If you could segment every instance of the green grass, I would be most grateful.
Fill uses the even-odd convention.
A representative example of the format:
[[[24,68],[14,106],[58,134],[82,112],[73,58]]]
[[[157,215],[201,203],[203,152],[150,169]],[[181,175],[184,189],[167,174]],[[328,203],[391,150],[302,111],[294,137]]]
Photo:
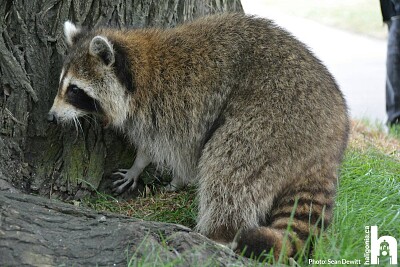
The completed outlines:
[[[257,2],[262,4],[266,9],[271,9],[291,15],[310,19],[331,26],[375,37],[382,38],[387,37],[387,28],[383,26],[379,2],[380,1],[366,0],[282,0],[258,0]],[[243,3],[249,2],[255,0],[247,0]]]
[[[400,163],[398,160],[372,148],[366,151],[359,151],[351,147],[347,152],[342,168],[339,188],[336,203],[334,220],[330,227],[322,238],[320,238],[315,248],[314,259],[360,259],[363,263],[363,254],[365,249],[364,240],[364,226],[370,226],[377,225],[379,230],[378,236],[389,235],[400,239]]]
[[[400,241],[400,167],[399,146],[397,145],[397,153],[393,153],[393,143],[398,144],[398,140],[392,139],[384,134],[378,129],[371,129],[367,126],[353,125],[353,135],[342,165],[333,222],[317,241],[314,247],[314,253],[311,258],[315,260],[339,260],[343,259],[364,261],[363,255],[365,250],[364,239],[364,232],[365,226],[377,225],[379,229],[378,236],[389,235]],[[87,199],[84,203],[90,207],[99,210],[106,210],[148,220],[177,223],[194,228],[197,208],[194,188],[176,193],[161,193],[125,202],[121,202],[109,196],[99,193],[95,198]],[[144,259],[132,256],[127,262],[133,262],[132,266],[152,266],[153,257]],[[156,266],[172,266],[176,263],[176,259],[159,259]],[[305,265],[307,258],[298,263]],[[211,260],[209,266],[213,266]]]
[[[390,127],[389,130],[389,135],[400,140],[400,125],[394,125]]]

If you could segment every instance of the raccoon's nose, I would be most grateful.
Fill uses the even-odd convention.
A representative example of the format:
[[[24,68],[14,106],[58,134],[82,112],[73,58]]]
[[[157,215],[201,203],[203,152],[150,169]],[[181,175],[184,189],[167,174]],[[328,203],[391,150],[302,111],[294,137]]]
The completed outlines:
[[[57,120],[56,116],[53,112],[49,112],[47,116],[47,121],[51,123],[57,123]]]

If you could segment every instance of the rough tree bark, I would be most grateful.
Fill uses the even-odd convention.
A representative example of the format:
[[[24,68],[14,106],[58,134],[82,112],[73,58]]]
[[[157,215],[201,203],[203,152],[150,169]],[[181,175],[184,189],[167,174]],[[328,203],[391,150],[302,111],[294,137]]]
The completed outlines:
[[[240,258],[231,251],[196,233],[185,227],[173,224],[149,222],[113,214],[95,212],[57,201],[23,194],[3,192],[0,196],[0,266],[129,266],[137,266],[144,263],[153,266],[214,266],[257,266],[246,258]]]
[[[62,25],[64,21],[71,20],[79,25],[91,27],[101,25],[111,25],[117,27],[170,27],[206,14],[228,11],[243,11],[239,0],[168,0],[162,1],[146,0],[42,0],[0,0],[0,178],[8,181],[27,192],[31,191],[51,197],[80,197],[91,186],[98,188],[103,178],[108,177],[114,168],[129,167],[133,160],[133,149],[111,131],[102,129],[92,121],[82,121],[84,130],[78,134],[74,128],[61,128],[48,125],[45,119],[58,87],[58,81],[63,56],[66,52],[66,46],[62,34]]]

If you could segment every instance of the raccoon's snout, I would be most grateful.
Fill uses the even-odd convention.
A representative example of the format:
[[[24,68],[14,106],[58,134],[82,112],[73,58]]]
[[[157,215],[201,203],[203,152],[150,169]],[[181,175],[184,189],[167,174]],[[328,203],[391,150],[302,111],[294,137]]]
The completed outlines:
[[[48,122],[57,124],[57,118],[55,113],[53,112],[49,112],[47,116],[47,120]]]

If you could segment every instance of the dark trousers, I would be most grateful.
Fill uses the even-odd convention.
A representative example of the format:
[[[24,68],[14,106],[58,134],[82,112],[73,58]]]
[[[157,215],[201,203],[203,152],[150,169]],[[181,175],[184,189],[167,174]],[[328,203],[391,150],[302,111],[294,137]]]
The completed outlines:
[[[388,124],[400,122],[400,17],[395,16],[397,17],[393,17],[389,24],[388,22],[389,30],[388,46],[387,57],[387,68],[386,91],[386,107],[388,118]]]

